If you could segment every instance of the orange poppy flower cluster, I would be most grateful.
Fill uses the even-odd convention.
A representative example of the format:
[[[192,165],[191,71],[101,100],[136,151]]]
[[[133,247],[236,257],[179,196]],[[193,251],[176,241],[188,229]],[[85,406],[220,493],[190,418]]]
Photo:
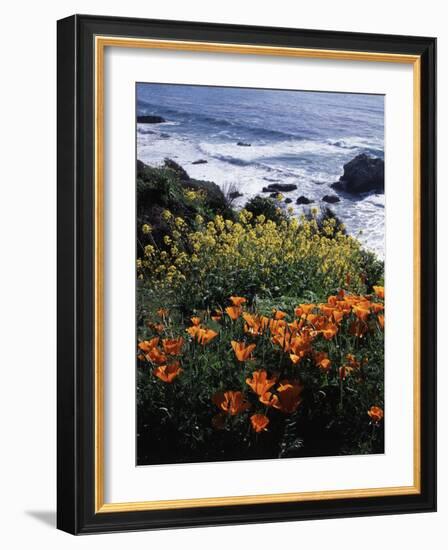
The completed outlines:
[[[200,344],[204,346],[211,342],[218,334],[217,332],[209,328],[202,326],[200,317],[192,317],[191,319],[192,325],[186,329],[186,332],[195,340]]]
[[[377,285],[374,289],[375,296],[350,295],[341,290],[337,295],[328,297],[327,303],[300,303],[294,310],[294,319],[288,322],[288,314],[275,308],[271,317],[245,311],[246,297],[230,296],[230,305],[222,311],[217,310],[210,316],[213,321],[220,322],[225,314],[233,322],[241,320],[244,333],[249,341],[230,340],[237,363],[246,363],[252,361],[255,350],[267,341],[288,356],[293,365],[299,365],[307,356],[322,373],[330,372],[332,362],[327,352],[314,349],[315,340],[320,337],[328,341],[334,339],[342,329],[341,325],[346,319],[350,335],[362,338],[376,326],[384,330],[384,288]],[[253,432],[260,433],[267,430],[269,425],[268,410],[277,410],[284,414],[293,414],[303,402],[303,384],[298,380],[279,379],[279,375],[268,375],[267,370],[254,370],[245,383],[257,397],[258,403],[266,408],[263,414],[255,411],[249,419]],[[184,370],[179,365],[185,338],[161,338],[160,331],[153,327],[159,335],[139,343],[139,359],[149,362],[154,367],[153,374],[165,383],[172,383]],[[236,416],[249,410],[251,404],[244,391],[228,390],[212,395],[212,402],[220,411],[212,418],[212,424],[217,430],[225,427],[226,418]],[[203,346],[207,345],[218,336],[218,332],[204,325],[200,316],[193,316],[186,332],[193,341]],[[348,376],[360,371],[363,362],[349,353],[337,371],[342,382]],[[385,414],[379,406],[372,406],[367,413],[374,424],[378,424]],[[168,310],[162,308],[157,312],[166,327],[169,323]],[[263,337],[262,344],[250,342],[258,337]]]
[[[297,381],[292,381],[284,380],[279,383],[275,394],[271,392],[267,392],[260,398],[260,402],[270,407],[277,409],[286,414],[290,414],[296,411],[302,400],[301,394],[303,390],[303,385]]]
[[[333,339],[339,332],[342,321],[352,313],[355,317],[349,325],[349,333],[362,339],[369,330],[369,321],[375,313],[379,328],[384,329],[384,305],[365,296],[350,295],[341,290],[338,295],[329,297],[327,303],[315,304],[301,304],[295,308],[296,319],[289,324],[286,320],[286,313],[279,310],[274,310],[272,318],[243,311],[242,305],[247,300],[239,297],[231,297],[232,305],[226,308],[226,313],[235,322],[241,315],[245,323],[244,328],[245,333],[252,336],[260,336],[269,331],[273,343],[289,354],[291,361],[295,364],[299,363],[301,359],[312,352],[312,341],[320,335],[327,340]],[[244,344],[239,343],[239,349],[233,341],[232,346],[239,361],[246,361],[250,353],[246,356],[243,352]],[[315,364],[324,370],[328,369],[331,363],[328,357],[317,355]],[[377,286],[373,288],[378,298],[384,298],[384,288]]]
[[[252,377],[246,379],[246,383],[258,397],[260,403],[268,407],[278,410],[286,414],[290,414],[296,411],[302,400],[303,385],[297,381],[293,381],[283,380],[277,384],[277,377],[269,378],[266,370],[260,370],[252,372]],[[239,391],[217,392],[212,398],[212,402],[222,411],[212,419],[212,424],[215,428],[220,429],[224,428],[225,415],[235,416],[246,411],[250,408],[250,404],[245,398],[243,392]],[[257,433],[267,430],[269,419],[265,414],[257,413],[250,417],[252,429]]]
[[[260,370],[252,373],[252,378],[246,379],[246,383],[258,396],[261,403],[265,405],[279,410],[284,413],[291,413],[296,411],[302,400],[301,394],[303,390],[303,386],[300,382],[284,380],[280,381],[277,387],[273,389],[277,382],[276,376],[269,379],[266,371]]]
[[[176,358],[181,355],[181,351],[185,340],[181,337],[173,339],[155,337],[139,343],[138,347],[141,352],[139,355],[139,360],[145,360],[156,366],[153,371],[154,375],[164,382],[171,383],[176,377],[180,375],[183,369],[180,366],[180,361]],[[160,339],[161,341],[161,348],[159,347]]]
[[[375,313],[379,327],[384,329],[384,315],[380,313],[384,310],[384,304],[377,301],[373,301],[366,297],[346,294],[341,290],[338,295],[329,297],[327,303],[315,304],[301,304],[295,308],[296,319],[291,323],[280,321],[270,325],[273,343],[279,345],[285,352],[289,352],[291,360],[295,364],[299,363],[302,358],[311,353],[313,340],[320,335],[327,340],[333,339],[339,332],[342,321],[352,314],[356,317],[350,322],[349,333],[361,338],[370,330],[369,322]],[[315,364],[324,370],[329,368],[331,364],[330,359],[318,352],[315,356]],[[374,287],[378,297],[384,296],[384,287]]]

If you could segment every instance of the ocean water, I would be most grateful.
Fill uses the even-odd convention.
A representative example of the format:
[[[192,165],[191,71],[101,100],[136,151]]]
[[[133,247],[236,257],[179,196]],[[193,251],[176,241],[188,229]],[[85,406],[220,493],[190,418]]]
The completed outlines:
[[[191,177],[213,181],[224,188],[234,187],[244,195],[236,200],[235,206],[243,206],[250,197],[261,193],[263,187],[273,183],[295,183],[299,188],[283,195],[292,199],[291,205],[296,216],[311,207],[329,206],[345,224],[348,232],[358,237],[365,247],[376,252],[379,257],[384,258],[384,194],[375,194],[356,196],[340,195],[341,202],[328,205],[320,199],[328,194],[337,194],[329,185],[343,174],[343,165],[360,153],[384,158],[384,96],[377,95],[271,90],[139,83],[137,87],[137,115],[150,114],[163,116],[167,122],[160,124],[137,124],[137,157],[144,162],[153,165],[162,164],[165,157],[170,157],[183,166]],[[295,205],[295,201],[301,194],[314,201],[310,206]],[[251,143],[250,147],[238,146],[238,142]],[[200,159],[207,160],[204,164],[191,164]]]

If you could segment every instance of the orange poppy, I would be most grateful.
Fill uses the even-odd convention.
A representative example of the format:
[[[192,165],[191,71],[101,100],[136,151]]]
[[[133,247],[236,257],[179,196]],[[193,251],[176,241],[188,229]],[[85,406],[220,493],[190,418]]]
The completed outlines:
[[[335,308],[332,306],[325,304],[319,304],[319,308],[322,313],[326,316],[329,317],[331,317]]]
[[[311,313],[306,316],[306,318],[307,322],[315,327],[319,326],[322,322],[326,322],[326,321],[325,317],[312,313]]]
[[[270,407],[273,406],[274,402],[277,404],[278,400],[277,396],[273,393],[268,391],[259,397],[259,401],[263,404]]]
[[[195,317],[191,317],[191,322],[193,326],[199,326],[201,322],[201,319],[199,317],[193,316]]]
[[[295,320],[291,323],[286,324],[291,332],[296,334],[301,330],[305,323],[304,320],[301,319],[300,321]]]
[[[219,408],[226,413],[234,416],[250,408],[250,404],[246,401],[242,392],[240,391],[227,391],[225,392],[219,392],[215,394],[212,398],[212,402]]]
[[[157,348],[153,348],[146,354],[146,358],[153,363],[157,364],[158,365],[162,365],[166,363],[167,359],[166,355]]]
[[[299,304],[300,309],[302,310],[302,314],[305,315],[306,315],[310,314],[315,307],[316,307],[314,303],[313,305],[312,303],[310,304]]]
[[[282,330],[279,330],[272,338],[272,342],[275,344],[279,345],[282,349],[284,351],[288,353],[294,340],[293,336],[290,332],[286,332]]]
[[[202,329],[198,325],[194,325],[192,326],[187,328],[186,331],[192,338],[195,338],[197,335]]]
[[[250,417],[251,424],[253,429],[256,433],[259,433],[267,430],[267,427],[269,423],[269,421],[268,417],[262,414],[255,414]]]
[[[163,324],[159,323],[156,324],[151,322],[148,322],[147,325],[149,328],[160,334],[161,333],[163,332],[165,328]]]
[[[350,301],[344,301],[346,300],[342,301],[338,301],[337,306],[338,310],[339,310],[345,314],[349,314],[351,311],[352,306]]]
[[[295,381],[291,382],[285,380],[281,382],[277,390],[277,395],[275,395],[272,404],[273,407],[278,409],[284,413],[292,413],[296,411],[302,400],[301,394],[303,390],[303,386],[299,383]]]
[[[384,412],[382,408],[377,406],[372,406],[367,413],[374,423],[378,423],[382,420],[384,416]]]
[[[337,309],[333,310],[333,317],[335,322],[339,324],[343,319],[344,317],[344,312],[339,310],[335,310]]]
[[[200,344],[205,345],[215,338],[218,334],[217,332],[212,330],[213,329],[206,328],[202,329],[199,329],[198,333],[197,334],[197,340]]]
[[[248,301],[247,300],[247,299],[243,297],[233,296],[232,297],[231,295],[230,300],[233,306],[240,306]]]
[[[249,359],[251,354],[256,347],[256,345],[254,344],[247,345],[243,342],[238,342],[232,340],[231,343],[233,349],[238,360],[238,361],[243,362]]]
[[[145,353],[147,353],[152,349],[157,346],[159,341],[159,337],[154,337],[148,341],[148,340],[140,342],[138,345],[138,348]]]
[[[293,354],[302,357],[304,356],[312,350],[312,335],[306,332],[302,332],[302,333],[294,338],[291,342],[290,348]]]
[[[353,370],[353,368],[347,365],[344,365],[339,368],[339,377],[341,380],[345,380],[347,377],[347,376],[351,374]]]
[[[337,325],[333,324],[328,324],[321,332],[324,337],[326,340],[330,340],[338,333],[338,329]]]
[[[352,368],[360,368],[361,364],[360,363],[357,359],[355,355],[351,354],[347,354],[346,358],[348,362],[348,366]]]
[[[246,382],[257,395],[261,396],[269,390],[276,382],[276,378],[269,379],[265,370],[257,371],[252,373],[252,378],[247,378]]]
[[[276,335],[279,331],[283,331],[287,324],[285,320],[279,319],[273,319],[263,318],[263,323],[268,326],[270,333]]]
[[[290,358],[291,360],[294,364],[298,364],[302,359],[302,356],[294,354],[290,354]]]
[[[353,306],[353,311],[358,318],[359,319],[365,322],[366,322],[367,319],[370,313],[370,310],[365,308],[366,307],[358,306]]]
[[[378,322],[381,328],[384,329],[384,315],[380,314],[379,313],[377,317],[378,321]]]
[[[373,289],[376,296],[381,299],[384,299],[385,295],[384,288],[384,286],[373,286]]]
[[[176,339],[163,339],[162,342],[163,348],[165,353],[171,355],[180,355],[182,346],[183,346],[184,340],[182,337],[180,337]]]
[[[274,308],[273,313],[273,318],[276,320],[281,320],[285,318],[287,314],[284,312],[279,310],[275,310]]]
[[[325,352],[315,352],[314,357],[315,365],[321,369],[321,370],[326,371],[331,367],[331,362],[328,357],[328,354]]]
[[[243,313],[243,317],[246,322],[244,328],[244,332],[257,336],[261,335],[263,331],[261,319],[248,313]]]
[[[300,307],[296,307],[294,310],[294,312],[295,316],[300,318],[303,314],[304,313],[302,308]]]
[[[183,369],[179,367],[179,362],[177,361],[171,364],[159,366],[153,370],[153,374],[163,381],[163,382],[170,383],[181,373]]]
[[[159,308],[157,311],[157,315],[163,319],[169,314],[169,310],[164,308]]]
[[[225,310],[229,317],[234,321],[238,319],[242,312],[242,308],[239,306],[230,306],[225,308]]]
[[[374,313],[378,313],[384,310],[384,305],[381,303],[377,302],[373,302],[372,304],[371,302],[371,308]]]

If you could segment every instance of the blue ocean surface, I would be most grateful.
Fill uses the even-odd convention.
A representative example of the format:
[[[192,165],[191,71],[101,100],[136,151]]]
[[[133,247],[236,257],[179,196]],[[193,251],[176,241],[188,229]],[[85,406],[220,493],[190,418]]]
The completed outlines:
[[[137,87],[137,115],[149,114],[162,116],[167,122],[160,124],[137,124],[137,157],[148,164],[160,165],[166,157],[172,158],[182,165],[192,177],[213,181],[225,189],[236,189],[243,195],[237,201],[237,206],[243,206],[250,197],[262,193],[262,188],[271,183],[295,183],[298,189],[284,195],[291,198],[294,212],[298,215],[311,207],[321,208],[328,205],[321,199],[326,195],[336,195],[335,191],[329,186],[343,174],[343,165],[360,153],[366,153],[375,157],[384,157],[384,96],[364,94],[275,90],[139,83]],[[350,233],[359,237],[366,247],[375,251],[380,257],[384,257],[384,194],[372,194],[364,196],[340,196],[341,201],[329,206],[342,219]],[[302,194],[314,202],[309,206],[296,205],[296,199]],[[206,163],[192,164],[200,159]]]

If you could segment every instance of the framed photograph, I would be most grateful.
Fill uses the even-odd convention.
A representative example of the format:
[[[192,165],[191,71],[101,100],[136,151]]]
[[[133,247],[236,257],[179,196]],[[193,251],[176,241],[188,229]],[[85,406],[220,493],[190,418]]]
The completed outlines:
[[[58,22],[58,528],[74,534],[146,529],[434,511],[436,499],[435,409],[436,405],[435,62],[436,40],[431,38],[74,15]]]

